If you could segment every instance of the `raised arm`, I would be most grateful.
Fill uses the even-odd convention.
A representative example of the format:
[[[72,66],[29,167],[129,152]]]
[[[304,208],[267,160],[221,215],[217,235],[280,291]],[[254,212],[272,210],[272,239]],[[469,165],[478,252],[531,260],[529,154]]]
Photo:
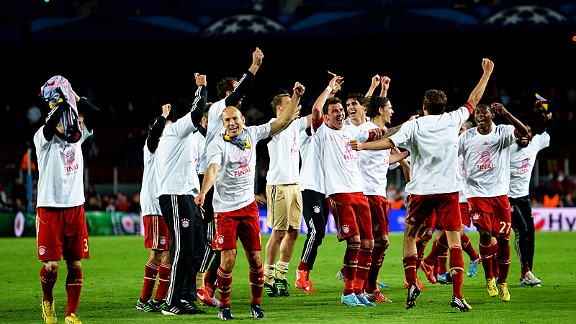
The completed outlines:
[[[390,84],[391,79],[387,76],[383,76],[382,78],[381,76],[381,89],[380,96],[385,97],[387,97],[387,95]]]
[[[257,47],[256,48],[252,55],[252,63],[248,70],[250,72],[254,75],[256,74],[258,70],[262,63],[264,55],[262,51]]]
[[[483,58],[482,61],[483,74],[475,88],[472,91],[467,102],[473,107],[474,107],[480,102],[491,74],[494,68],[494,63],[490,60],[486,58]]]
[[[328,86],[322,92],[317,98],[313,105],[312,110],[312,123],[315,130],[321,125],[323,114],[323,107],[327,99],[333,96],[332,93],[335,89],[339,89],[341,84],[343,81],[343,77],[339,76],[334,76],[330,81]]]
[[[499,114],[505,117],[515,128],[515,136],[518,137],[526,136],[528,133],[528,131],[524,124],[515,117],[505,108],[503,104],[499,103],[493,103],[492,102],[491,107],[493,109]]]
[[[255,75],[259,69],[262,63],[264,55],[262,51],[257,47],[252,54],[252,62],[246,73],[244,73],[233,90],[225,99],[226,106],[239,106],[238,104],[244,97],[247,93],[251,86],[253,82]]]
[[[556,141],[557,139],[556,129],[552,114],[551,112],[542,112],[542,113],[544,120],[544,132],[548,133],[550,137],[551,142]]]
[[[98,123],[100,118],[101,109],[91,102],[85,97],[81,97],[74,93],[77,103],[78,113],[84,117],[83,124],[90,130],[94,129]]]
[[[305,91],[305,87],[297,81],[294,86],[292,97],[288,106],[287,109],[281,111],[277,118],[270,124],[270,132],[269,136],[272,136],[287,127],[292,121],[296,115],[296,113],[300,106],[300,99]]]
[[[195,97],[191,109],[191,116],[193,124],[199,129],[201,122],[206,106],[208,93],[207,95],[207,87],[206,89],[207,84],[206,75],[202,75],[198,73],[194,73],[195,80],[198,87],[195,93]]]
[[[153,125],[151,126],[146,139],[146,144],[149,152],[154,153],[158,147],[159,141],[166,124],[166,119],[171,109],[171,104],[164,104],[162,107],[162,113],[160,117],[155,119]]]
[[[372,77],[371,82],[371,84],[365,95],[365,97],[371,97],[373,94],[376,88],[377,88],[379,84],[380,86],[381,78],[377,73],[376,75]]]

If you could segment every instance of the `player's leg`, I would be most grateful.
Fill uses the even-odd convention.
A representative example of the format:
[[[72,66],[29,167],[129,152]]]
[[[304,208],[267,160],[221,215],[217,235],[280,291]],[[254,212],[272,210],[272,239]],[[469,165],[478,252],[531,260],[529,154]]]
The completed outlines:
[[[326,225],[328,220],[329,210],[323,194],[310,190],[302,190],[303,204],[303,216],[307,226],[308,232],[304,243],[300,262],[296,274],[296,287],[302,289],[306,292],[312,292],[312,284],[310,281],[310,272],[313,268],[318,253],[318,249],[324,239],[326,231]]]

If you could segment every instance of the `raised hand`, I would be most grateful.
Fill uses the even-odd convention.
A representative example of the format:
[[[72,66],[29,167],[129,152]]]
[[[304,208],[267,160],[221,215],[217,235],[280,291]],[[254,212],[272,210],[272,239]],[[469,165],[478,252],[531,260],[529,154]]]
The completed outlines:
[[[508,115],[509,113],[506,109],[502,103],[492,103],[491,106],[491,108],[495,110],[497,114],[502,115]]]
[[[197,86],[206,86],[207,84],[207,82],[206,75],[202,75],[198,73],[194,73],[194,75],[196,82]]]
[[[264,55],[262,51],[257,47],[253,53],[253,64],[260,66],[262,63]]]
[[[305,86],[298,82],[296,82],[293,89],[294,93],[295,94],[299,97],[302,97],[305,91]]]
[[[490,59],[484,58],[482,60],[482,67],[485,72],[489,72],[490,73],[492,72],[494,68],[494,64]]]

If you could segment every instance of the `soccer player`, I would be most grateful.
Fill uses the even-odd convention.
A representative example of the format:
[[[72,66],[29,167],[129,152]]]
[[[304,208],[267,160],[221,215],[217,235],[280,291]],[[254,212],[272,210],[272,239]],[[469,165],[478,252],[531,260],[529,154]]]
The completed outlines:
[[[257,126],[244,127],[245,120],[238,108],[233,106],[226,107],[222,113],[222,122],[226,133],[217,137],[208,145],[206,158],[209,166],[205,174],[200,193],[195,199],[196,204],[201,207],[204,205],[206,193],[214,186],[213,204],[216,229],[213,247],[221,252],[221,260],[217,279],[220,303],[219,318],[223,320],[234,320],[230,307],[230,298],[232,282],[232,271],[235,265],[237,250],[237,239],[241,240],[248,261],[251,296],[251,317],[256,318],[266,318],[260,306],[264,275],[260,251],[262,250],[258,207],[254,195],[256,156],[256,148],[257,142],[274,135],[288,126],[296,114],[300,99],[306,89],[297,81],[294,86],[292,98],[287,108],[272,122]]]
[[[318,163],[319,157],[318,143],[313,140],[312,127],[308,127],[305,131],[300,132],[300,153],[301,157],[300,180],[300,188],[302,192],[303,210],[303,217],[308,229],[306,239],[303,246],[301,257],[296,273],[296,279],[295,286],[307,293],[311,293],[316,292],[310,279],[310,272],[314,266],[318,252],[318,249],[324,239],[329,215],[329,209],[325,196],[325,185],[322,168],[320,163]],[[332,91],[329,96],[332,97],[341,89],[341,83],[335,83]]]
[[[443,284],[447,284],[452,283],[451,275],[446,269],[446,265],[448,250],[447,239],[442,228],[438,228],[436,237],[431,250],[427,257],[422,262],[420,267],[430,281],[434,284],[433,279]],[[462,156],[460,154],[459,159],[459,175],[463,185],[459,195],[459,204],[462,222],[463,226],[470,228],[472,223],[472,218],[470,214],[469,207],[464,191],[465,185],[466,173]],[[478,254],[471,243],[469,238],[465,232],[461,230],[461,242],[463,251],[467,253],[470,259],[470,263],[467,272],[468,277],[473,277],[476,273],[480,258]],[[474,126],[471,121],[467,121],[462,124],[459,131],[459,135]],[[437,276],[432,275],[435,271]],[[433,266],[439,269],[432,269]]]
[[[216,137],[221,135],[225,130],[221,119],[223,110],[229,106],[235,106],[241,109],[241,101],[248,92],[263,61],[264,55],[262,51],[257,47],[252,54],[252,62],[248,69],[240,79],[233,77],[226,77],[220,80],[217,84],[217,95],[219,100],[210,105],[208,112],[204,148],[199,157],[198,175],[201,184],[208,165],[206,158],[206,149],[208,144]],[[205,251],[201,266],[201,270],[206,270],[204,278],[205,285],[204,290],[207,294],[202,295],[200,299],[202,303],[209,304],[210,302],[205,298],[208,294],[213,299],[216,286],[217,275],[215,270],[220,262],[220,251],[212,251],[210,245],[205,247]],[[214,211],[212,207],[212,203],[213,187],[206,195],[205,202],[203,206],[205,221],[208,224],[213,217]],[[205,269],[208,263],[210,263],[209,269]],[[209,225],[207,230],[211,229],[213,225]]]
[[[417,254],[415,237],[420,226],[434,211],[439,223],[446,231],[450,255],[449,261],[453,282],[452,307],[464,312],[468,311],[472,308],[465,300],[461,291],[463,280],[463,265],[460,233],[462,226],[458,203],[458,199],[461,182],[458,178],[458,129],[466,121],[481,98],[494,67],[492,60],[484,58],[482,62],[483,74],[464,105],[452,112],[444,112],[447,100],[445,93],[440,90],[427,90],[424,96],[423,106],[424,116],[403,124],[398,132],[389,137],[377,141],[362,143],[354,140],[350,142],[353,149],[385,149],[397,146],[407,147],[411,153],[411,163],[410,180],[406,186],[406,191],[410,192],[404,237],[404,255],[403,264],[408,286],[406,305],[407,309],[415,307],[415,302],[421,291],[416,282],[416,272]]]
[[[203,226],[203,234],[204,246],[200,247],[197,251],[199,251],[200,267],[196,275],[196,280],[197,300],[203,305],[210,307],[215,307],[219,305],[219,301],[214,297],[214,293],[216,281],[216,272],[220,262],[220,255],[212,249],[212,241],[214,233],[214,222],[213,211],[210,204],[206,204],[201,211],[201,222]],[[206,144],[206,136],[208,117],[208,111],[213,103],[208,102],[203,116],[198,131],[193,134],[194,138],[193,157],[195,158],[196,170],[199,174],[200,164],[200,159],[204,157],[204,153]],[[199,175],[200,182],[204,175]]]
[[[348,117],[344,121],[344,125],[351,125],[358,126],[364,123],[370,119],[366,116],[367,97],[360,93],[354,92],[348,94],[345,104],[347,109]]]
[[[500,103],[492,103],[491,105],[479,104],[475,109],[475,121],[478,126],[463,133],[459,136],[458,149],[463,158],[466,175],[465,193],[469,204],[473,222],[480,234],[479,249],[485,274],[487,294],[492,297],[498,295],[501,300],[505,302],[510,301],[510,293],[506,282],[510,265],[510,248],[509,243],[511,224],[510,204],[507,197],[510,181],[510,149],[516,138],[526,136],[528,132],[524,124],[517,119]],[[490,256],[494,253],[491,249],[493,235],[497,240],[497,247],[498,277],[497,282],[492,269],[494,259]],[[504,116],[512,125],[495,125],[493,121],[496,113]]]
[[[77,95],[66,78],[56,74],[41,87],[41,97],[48,102],[51,110],[44,125],[37,130],[33,139],[37,157],[39,171],[36,226],[37,232],[37,257],[43,264],[39,274],[43,293],[42,304],[42,315],[45,323],[57,323],[53,291],[57,280],[60,263],[62,256],[66,261],[67,272],[66,281],[67,308],[65,322],[71,324],[82,324],[77,314],[83,281],[81,259],[90,258],[88,233],[84,208],[84,162],[81,144],[93,134],[91,126],[100,110],[83,97]]]
[[[219,100],[213,103],[209,109],[206,138],[206,146],[216,137],[225,132],[221,119],[223,110],[229,106],[235,106],[240,108],[242,100],[250,88],[257,72],[262,63],[264,56],[263,52],[257,47],[252,54],[252,63],[248,69],[239,80],[233,77],[226,77],[219,81],[217,85],[217,93]],[[198,170],[200,175],[204,175],[208,165],[205,157],[206,151],[205,149],[199,161],[200,163]]]
[[[195,165],[193,154],[193,135],[201,121],[207,100],[206,75],[194,74],[197,87],[193,104],[182,100],[175,105],[170,105],[172,123],[166,125],[157,149],[157,162],[159,167],[157,196],[160,204],[161,210],[172,240],[169,246],[171,267],[169,287],[166,299],[166,305],[162,311],[164,315],[198,314],[206,312],[198,309],[195,303],[197,299],[195,281],[196,273],[199,268],[199,261],[195,254],[199,243],[203,246],[201,235],[197,235],[199,214],[199,210],[193,200],[195,195],[199,193],[199,181],[197,175],[194,171]]]
[[[156,160],[156,151],[170,111],[170,105],[166,104],[162,106],[162,114],[151,121],[147,138],[143,149],[144,167],[142,185],[140,193],[140,203],[144,227],[144,247],[150,250],[150,254],[144,270],[143,285],[141,295],[136,304],[136,309],[146,312],[160,312],[164,306],[170,277],[170,255],[168,251],[171,238],[160,208],[159,200],[156,196],[158,167]],[[152,300],[151,298],[157,279],[158,285],[155,296]]]
[[[408,156],[408,151],[391,153],[391,149],[382,150],[362,151],[357,152],[359,167],[363,184],[363,192],[366,196],[370,207],[370,213],[372,221],[372,230],[374,237],[374,246],[371,258],[371,264],[363,292],[365,298],[372,302],[386,302],[391,301],[379,291],[377,280],[384,258],[386,250],[389,246],[388,236],[389,232],[389,203],[386,197],[387,176],[389,165],[400,161]],[[370,121],[359,123],[358,128],[368,131],[375,128],[385,129],[391,123],[391,119],[394,112],[390,100],[382,96],[373,96],[368,99],[366,114]],[[409,167],[406,161],[402,161],[404,167]]]
[[[299,150],[301,155],[300,184],[303,206],[303,217],[308,229],[299,264],[296,273],[295,287],[307,293],[316,292],[310,279],[310,271],[313,270],[315,261],[318,253],[318,248],[322,243],[325,236],[329,213],[329,209],[325,198],[323,174],[321,170],[317,155],[317,149],[312,138],[312,128],[310,127],[300,133],[300,146]]]
[[[367,199],[363,192],[362,182],[357,160],[357,153],[350,148],[350,139],[357,139],[361,141],[371,140],[380,137],[383,131],[378,128],[368,131],[359,129],[351,125],[344,125],[345,112],[341,100],[336,97],[329,98],[334,87],[343,81],[342,76],[335,76],[330,82],[328,86],[317,98],[312,109],[312,123],[315,131],[314,138],[318,143],[320,161],[325,182],[325,188],[329,207],[337,223],[338,241],[346,241],[347,244],[343,262],[344,290],[341,296],[341,302],[349,306],[375,306],[375,304],[367,300],[362,294],[363,285],[369,271],[374,243],[371,224],[370,209]]]
[[[311,114],[293,120],[286,129],[272,136],[267,145],[270,159],[269,169],[266,176],[267,220],[267,225],[272,231],[265,249],[264,278],[264,289],[269,297],[290,296],[286,275],[289,269],[289,264],[300,229],[300,225],[302,221],[302,195],[299,184],[299,171],[300,157],[299,153],[300,141],[299,133],[311,125]],[[274,97],[271,104],[276,116],[288,108],[292,97],[287,93],[281,93]],[[279,253],[278,260],[275,264],[276,257]],[[277,117],[272,119],[273,122]]]
[[[531,204],[529,194],[531,174],[535,163],[536,157],[539,151],[549,146],[553,131],[552,112],[546,112],[541,114],[545,117],[545,131],[540,134],[533,135],[532,126],[526,125],[528,134],[519,138],[511,145],[510,152],[510,190],[508,193],[508,199],[511,205],[512,225],[515,235],[515,248],[521,269],[520,286],[539,286],[542,282],[532,273],[535,244],[535,230]]]

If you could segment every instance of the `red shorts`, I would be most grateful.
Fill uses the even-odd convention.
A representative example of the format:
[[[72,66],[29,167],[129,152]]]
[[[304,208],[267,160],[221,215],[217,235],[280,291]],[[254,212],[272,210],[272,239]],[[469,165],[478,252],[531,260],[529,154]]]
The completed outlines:
[[[245,251],[258,251],[262,250],[260,225],[259,220],[259,211],[256,200],[253,203],[243,208],[229,212],[214,212],[215,233],[212,244],[213,249],[218,250],[231,250],[237,248],[237,238],[239,238]]]
[[[387,198],[382,196],[376,195],[369,195],[365,197],[367,197],[370,208],[370,213],[372,221],[372,228],[373,236],[384,236],[389,234],[389,204]]]
[[[67,208],[56,208],[38,207],[36,218],[37,246],[37,255],[39,261],[60,261],[62,257],[66,260],[78,260],[85,259],[90,257],[89,249],[88,234],[84,209],[83,205]]]
[[[169,243],[171,242],[171,238],[167,226],[163,217],[159,215],[143,215],[144,235],[144,245],[146,249],[162,250],[166,251],[169,250]]]
[[[327,199],[328,206],[333,215],[336,222],[338,232],[337,235],[339,241],[345,240],[347,238],[355,236],[360,236],[361,239],[373,239],[372,228],[372,223],[370,213],[370,208],[366,196],[360,192],[354,193],[340,193],[331,195]]]
[[[436,212],[432,212],[430,215],[424,222],[420,227],[417,233],[416,237],[421,239],[425,239],[427,241],[431,239],[433,235],[435,228],[439,230],[443,230],[443,228],[437,221]]]
[[[462,224],[470,229],[472,225],[472,218],[470,210],[470,204],[467,202],[461,202],[459,203],[461,216]]]
[[[507,196],[505,195],[495,197],[475,197],[467,199],[470,206],[470,211],[472,216],[472,220],[475,225],[482,228],[492,230],[497,237],[501,237],[509,239],[511,226],[511,213],[510,204]]]
[[[406,224],[413,225],[418,227],[435,212],[437,219],[436,224],[436,228],[442,228],[447,231],[462,230],[461,218],[458,204],[459,196],[459,192],[449,193],[423,195],[411,194],[407,209]]]

